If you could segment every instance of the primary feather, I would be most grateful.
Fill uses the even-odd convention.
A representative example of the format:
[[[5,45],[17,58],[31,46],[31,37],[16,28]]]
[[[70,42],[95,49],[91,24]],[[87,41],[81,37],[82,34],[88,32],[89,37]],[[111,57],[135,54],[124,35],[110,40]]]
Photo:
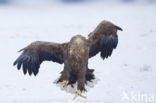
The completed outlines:
[[[23,51],[23,53],[18,57],[14,63],[14,65],[17,65],[17,68],[20,69],[22,64],[24,74],[26,74],[28,72],[30,76],[33,72],[34,76],[35,74],[36,76],[39,71],[39,68],[41,63],[46,60],[49,61],[58,62],[56,63],[62,64],[64,62],[63,59],[63,48],[65,44],[59,44],[47,42],[35,41],[37,42],[34,42],[29,45],[20,51]]]

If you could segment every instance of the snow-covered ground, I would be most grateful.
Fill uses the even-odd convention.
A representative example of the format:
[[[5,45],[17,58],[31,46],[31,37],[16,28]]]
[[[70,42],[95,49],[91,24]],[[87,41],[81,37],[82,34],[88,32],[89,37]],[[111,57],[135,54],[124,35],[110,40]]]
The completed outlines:
[[[0,103],[74,103],[132,103],[156,103],[156,38],[156,5],[119,4],[91,3],[89,4],[85,3],[83,4],[75,4],[67,5],[60,4],[48,6],[6,6],[0,6],[0,58],[1,56],[0,65]],[[89,68],[95,68],[95,74],[100,80],[96,86],[88,92],[86,93],[87,99],[77,98],[76,100],[72,100],[74,96],[61,90],[52,83],[60,75],[59,72],[63,70],[63,66],[52,62],[44,62],[41,66],[40,71],[37,77],[25,75],[24,77],[22,70],[19,71],[12,65],[14,61],[19,55],[17,51],[32,42],[36,40],[49,41],[62,43],[70,40],[71,37],[77,34],[81,34],[86,37],[96,27],[98,23],[104,19],[110,21],[123,28],[123,32],[118,31],[119,37],[119,43],[117,48],[109,59],[103,61],[99,55],[89,60]]]

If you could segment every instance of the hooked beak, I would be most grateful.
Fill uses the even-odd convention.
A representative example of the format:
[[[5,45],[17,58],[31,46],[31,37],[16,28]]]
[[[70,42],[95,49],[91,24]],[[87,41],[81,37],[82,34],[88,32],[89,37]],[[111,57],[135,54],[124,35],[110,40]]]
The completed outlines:
[[[81,42],[81,38],[79,36],[76,40],[77,43],[79,44]]]

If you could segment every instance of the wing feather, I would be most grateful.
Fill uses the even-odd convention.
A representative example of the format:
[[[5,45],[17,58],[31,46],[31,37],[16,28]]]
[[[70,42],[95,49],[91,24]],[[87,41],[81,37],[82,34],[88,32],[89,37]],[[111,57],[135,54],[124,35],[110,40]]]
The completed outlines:
[[[103,59],[108,58],[110,55],[111,57],[111,55],[113,51],[113,49],[115,49],[118,43],[118,41],[116,41],[118,37],[116,36],[112,36],[114,37],[102,37],[106,39],[107,39],[106,44],[105,41],[101,40],[104,42],[100,44],[101,48],[100,52],[101,50],[101,54],[100,54]],[[114,42],[114,40],[115,40],[115,41]]]
[[[60,64],[62,64],[64,62],[63,57],[63,49],[65,45],[66,44],[59,44],[47,42],[35,41],[37,42],[34,42],[29,45],[25,48],[24,48],[19,51],[23,51],[21,55],[15,60],[14,65],[18,65],[17,66],[18,71],[22,66],[23,70],[23,73],[26,74],[27,74],[27,71],[30,76],[33,72],[34,75],[37,75],[39,71],[40,65],[43,61],[51,61],[56,62]]]
[[[88,40],[90,44],[90,48],[89,55],[90,58],[94,56],[99,53],[100,53],[101,58],[104,59],[109,57],[109,55],[110,57],[113,51],[117,46],[118,42],[118,39],[117,30],[122,30],[121,28],[115,25],[110,22],[106,21],[102,21],[97,27],[90,35],[89,33],[89,38]]]

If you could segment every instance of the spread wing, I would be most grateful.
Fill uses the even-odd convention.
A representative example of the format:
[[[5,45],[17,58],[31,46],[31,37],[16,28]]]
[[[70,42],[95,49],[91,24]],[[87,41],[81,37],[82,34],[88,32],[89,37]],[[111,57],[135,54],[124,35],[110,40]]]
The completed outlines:
[[[118,39],[117,30],[122,30],[121,28],[107,21],[102,21],[93,32],[89,35],[89,39],[88,39],[90,44],[90,48],[89,55],[90,58],[94,56],[100,52],[100,57],[101,55],[102,59],[108,58],[112,54],[113,50],[114,49],[116,48],[118,43]]]
[[[23,51],[21,55],[18,57],[14,63],[14,65],[18,65],[17,66],[18,71],[21,67],[21,65],[23,69],[23,73],[26,74],[28,72],[30,76],[33,72],[34,75],[37,75],[39,71],[40,65],[42,62],[48,60],[46,61],[51,61],[56,62],[60,64],[62,64],[64,62],[63,57],[63,50],[66,44],[59,44],[47,42],[35,41],[37,42],[34,42],[29,45],[21,50],[19,51]]]

